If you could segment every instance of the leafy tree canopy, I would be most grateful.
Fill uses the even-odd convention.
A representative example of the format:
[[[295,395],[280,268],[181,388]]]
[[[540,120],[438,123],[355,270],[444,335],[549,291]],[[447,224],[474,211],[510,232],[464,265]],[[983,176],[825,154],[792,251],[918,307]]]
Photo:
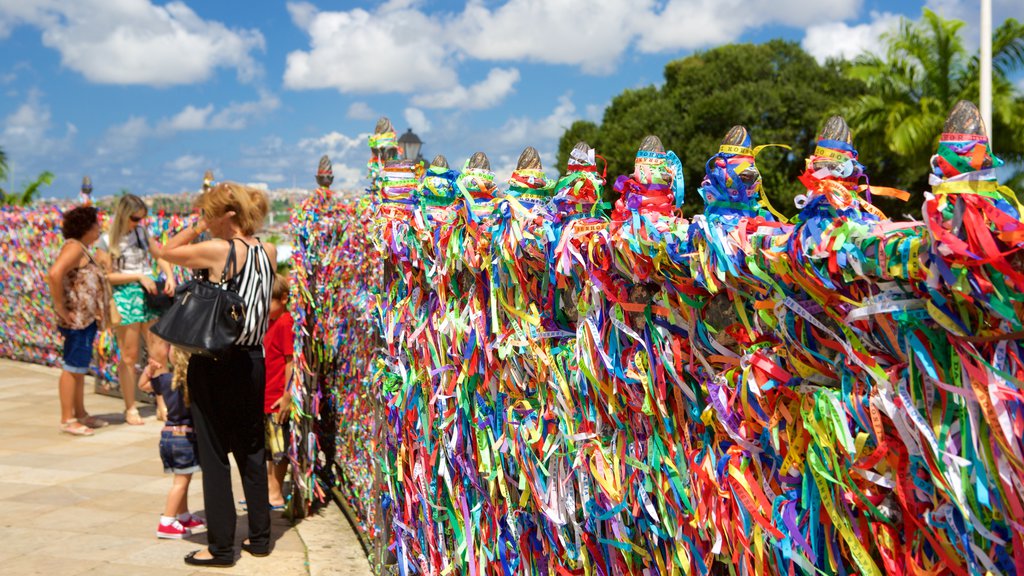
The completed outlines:
[[[569,151],[578,139],[587,140],[607,161],[610,182],[616,175],[631,173],[637,148],[646,134],[659,135],[667,148],[675,151],[683,162],[686,185],[685,211],[690,214],[704,210],[696,190],[704,175],[704,164],[717,150],[721,140],[732,125],[743,124],[750,130],[755,144],[778,143],[792,146],[792,152],[768,148],[758,158],[767,194],[774,205],[785,213],[794,213],[793,198],[800,190],[795,178],[803,170],[805,157],[810,150],[818,128],[843,100],[864,93],[863,81],[845,76],[842,63],[832,62],[821,66],[794,42],[775,40],[760,45],[742,44],[727,45],[671,62],[665,68],[664,86],[628,90],[615,97],[605,112],[602,123],[576,122],[564,134],[559,145],[559,166],[565,166]]]
[[[627,90],[614,98],[600,123],[576,122],[565,132],[559,144],[558,166],[564,166],[573,144],[584,139],[609,161],[609,179],[631,172],[636,150],[645,134],[655,134],[683,160],[687,192],[685,210],[689,215],[704,209],[696,192],[704,173],[704,165],[730,127],[739,123],[750,129],[755,144],[774,143],[791,145],[791,153],[769,148],[757,158],[767,196],[782,213],[794,214],[793,197],[802,191],[797,179],[823,120],[833,113],[843,114],[854,131],[854,145],[874,184],[897,187],[914,193],[909,204],[875,199],[887,213],[915,212],[927,187],[928,166],[948,112],[959,98],[977,102],[980,82],[978,55],[965,49],[960,35],[963,22],[944,19],[925,8],[921,20],[903,20],[897,29],[883,37],[879,54],[861,54],[853,62],[830,61],[821,66],[795,43],[777,40],[757,45],[734,43],[668,63],[663,86]],[[1024,25],[1009,18],[993,34],[993,151],[1011,164],[1024,165],[1024,99],[1008,78],[1024,68]],[[1024,171],[1005,178],[1012,182],[1024,181]]]

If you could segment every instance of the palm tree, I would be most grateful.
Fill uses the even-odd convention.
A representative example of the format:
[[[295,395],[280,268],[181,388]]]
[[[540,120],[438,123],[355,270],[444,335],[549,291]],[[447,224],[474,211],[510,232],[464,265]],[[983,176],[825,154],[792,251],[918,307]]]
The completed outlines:
[[[54,177],[53,172],[45,171],[37,176],[35,180],[27,184],[23,190],[19,193],[9,192],[0,197],[0,205],[22,206],[25,207],[30,206],[36,199],[41,188],[52,184]]]
[[[980,81],[978,57],[965,50],[960,34],[964,22],[945,19],[925,8],[919,21],[902,20],[897,30],[882,37],[884,54],[865,53],[856,58],[847,74],[866,83],[868,93],[852,100],[842,111],[856,131],[856,145],[876,182],[900,186],[918,195],[926,188],[929,158],[934,153],[947,113],[959,99],[977,101]],[[993,38],[993,116],[994,152],[1005,160],[1019,164],[1024,158],[1024,100],[1007,77],[1024,67],[1024,25],[1009,18],[995,32]]]

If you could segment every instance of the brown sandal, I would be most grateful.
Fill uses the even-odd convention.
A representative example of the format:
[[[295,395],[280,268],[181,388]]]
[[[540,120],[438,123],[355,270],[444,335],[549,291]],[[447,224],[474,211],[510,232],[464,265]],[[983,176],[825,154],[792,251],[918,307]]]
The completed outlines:
[[[126,423],[130,425],[142,425],[145,423],[141,417],[139,413],[137,408],[132,408],[124,412],[125,418]]]

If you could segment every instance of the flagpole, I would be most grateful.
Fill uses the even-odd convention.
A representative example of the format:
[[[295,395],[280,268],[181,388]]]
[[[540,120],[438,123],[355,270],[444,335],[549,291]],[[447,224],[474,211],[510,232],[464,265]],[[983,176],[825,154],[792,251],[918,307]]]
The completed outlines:
[[[991,0],[981,0],[981,11],[980,34],[981,38],[980,57],[980,110],[991,142],[993,136],[992,113],[992,15]]]

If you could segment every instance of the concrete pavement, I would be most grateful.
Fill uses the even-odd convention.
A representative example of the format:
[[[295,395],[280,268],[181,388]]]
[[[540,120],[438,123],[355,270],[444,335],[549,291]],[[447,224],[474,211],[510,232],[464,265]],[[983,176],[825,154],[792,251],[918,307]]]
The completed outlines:
[[[371,573],[357,538],[339,511],[332,505],[320,516],[302,520],[295,526],[278,512],[272,513],[274,552],[267,558],[254,558],[242,552],[235,567],[198,569],[184,564],[181,558],[188,552],[207,545],[204,531],[183,540],[158,540],[154,535],[172,477],[163,473],[158,451],[159,432],[162,424],[153,417],[153,406],[142,406],[145,426],[124,425],[122,400],[93,394],[91,379],[86,382],[85,404],[90,413],[112,422],[91,437],[74,437],[59,433],[58,370],[0,359],[0,573],[24,575],[178,576],[195,574],[364,576]],[[192,511],[204,516],[200,473],[194,477],[189,495]],[[246,536],[246,516],[239,506],[238,542]],[[243,498],[236,472],[234,490],[236,501]]]

